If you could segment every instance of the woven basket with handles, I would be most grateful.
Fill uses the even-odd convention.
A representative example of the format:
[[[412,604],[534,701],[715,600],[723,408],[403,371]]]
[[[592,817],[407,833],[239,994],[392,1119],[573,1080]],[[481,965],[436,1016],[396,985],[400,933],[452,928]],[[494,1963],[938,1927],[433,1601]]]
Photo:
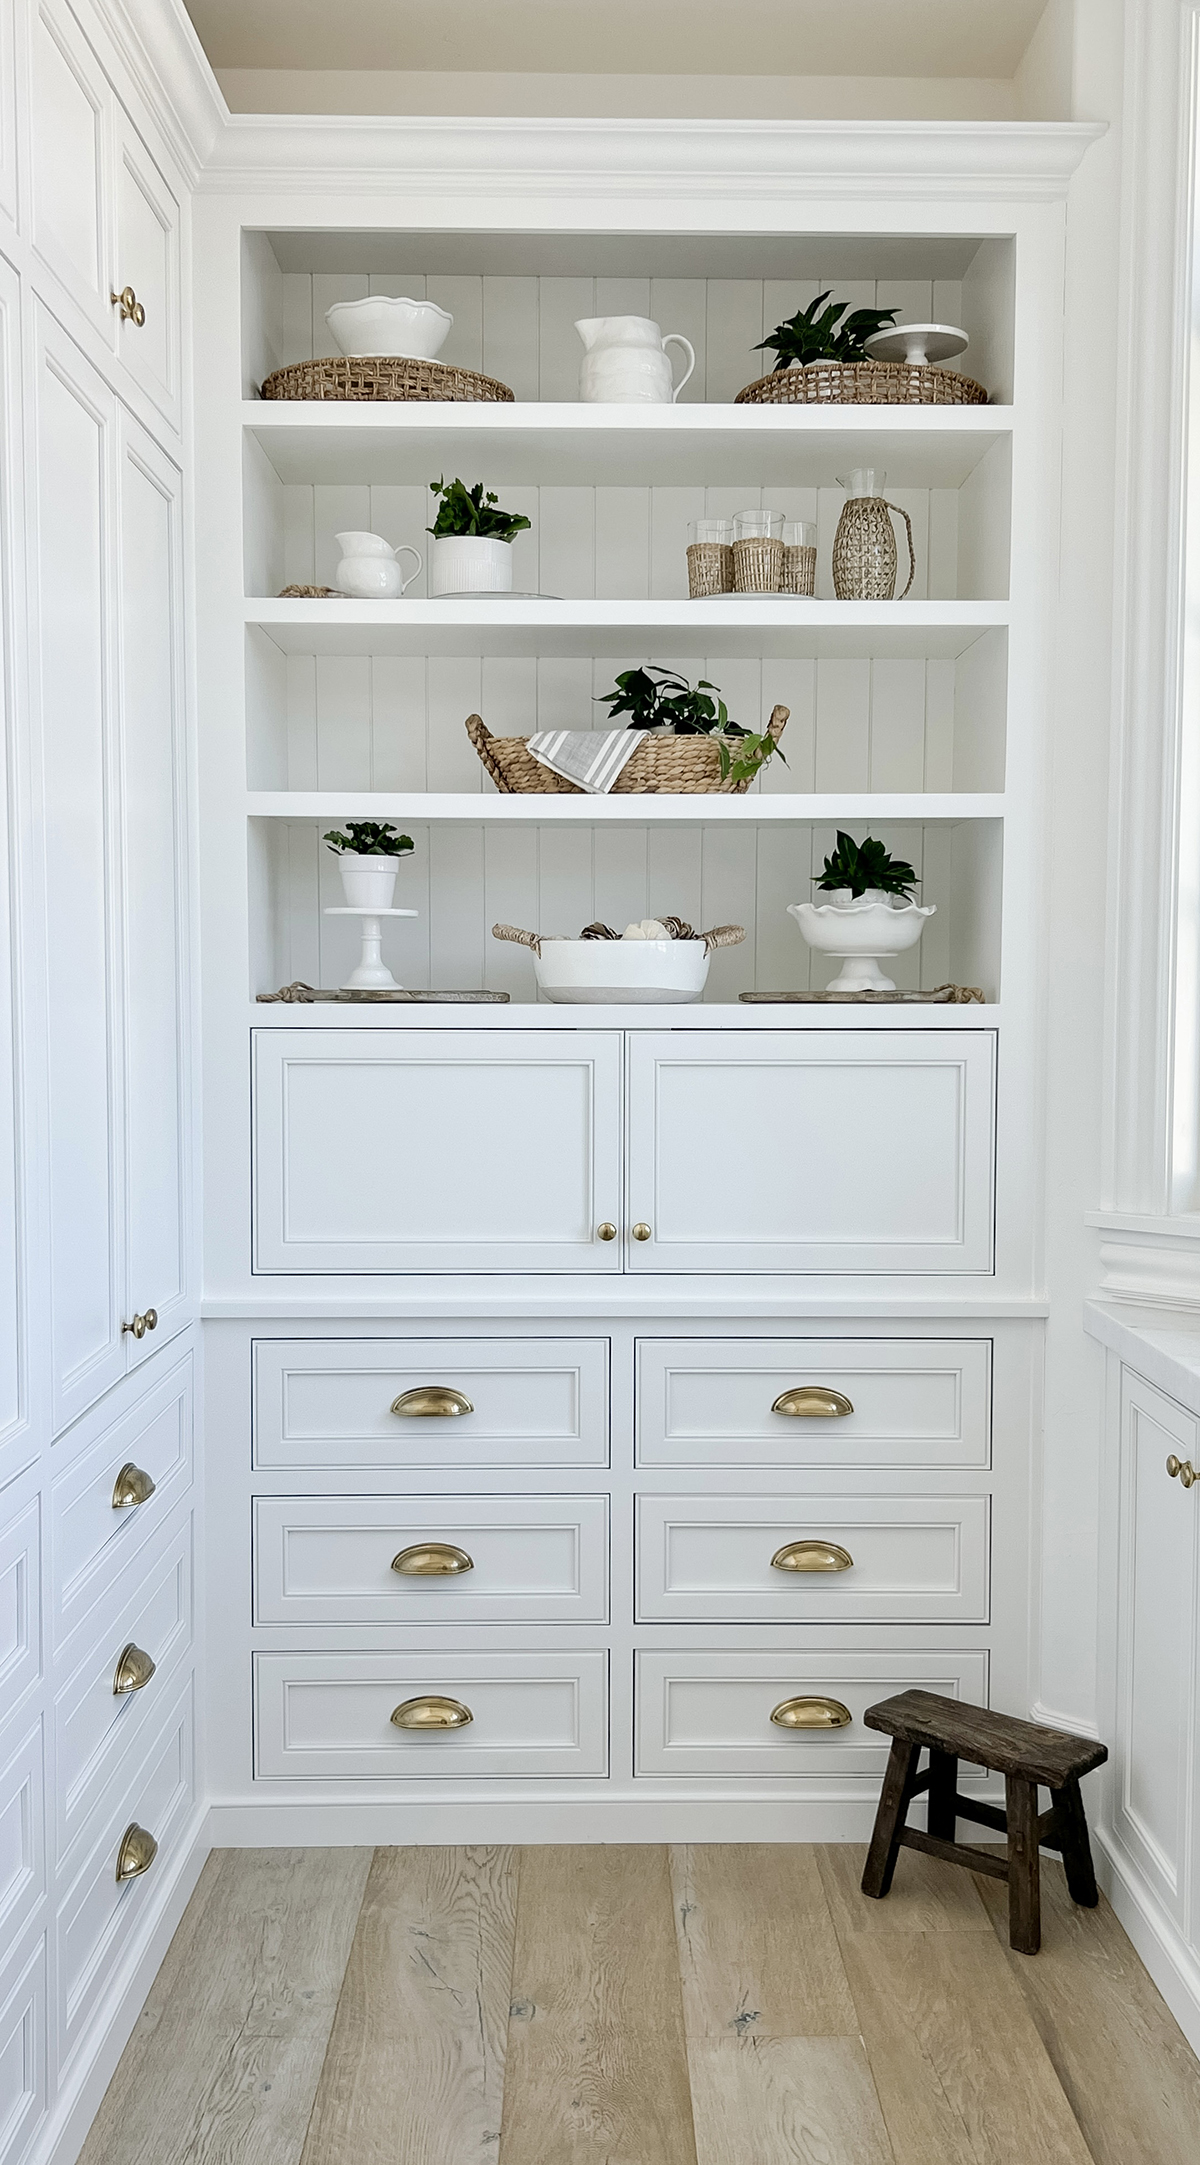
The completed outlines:
[[[610,794],[744,794],[750,780],[721,779],[718,749],[705,736],[649,736],[644,739],[614,782]],[[465,723],[469,739],[501,793],[538,794],[587,794],[576,784],[552,772],[529,754],[526,737],[494,737],[478,714],[472,714]],[[791,711],[782,705],[774,707],[766,732],[778,744]],[[736,757],[736,740],[730,740],[731,753]]]
[[[263,400],[318,401],[514,402],[514,392],[502,382],[479,373],[427,360],[393,357],[338,357],[307,360],[275,371],[262,381]]]
[[[961,373],[935,366],[871,361],[844,363],[825,360],[773,372],[747,385],[737,395],[734,403],[841,403],[953,405],[988,403],[988,393],[982,385]]]

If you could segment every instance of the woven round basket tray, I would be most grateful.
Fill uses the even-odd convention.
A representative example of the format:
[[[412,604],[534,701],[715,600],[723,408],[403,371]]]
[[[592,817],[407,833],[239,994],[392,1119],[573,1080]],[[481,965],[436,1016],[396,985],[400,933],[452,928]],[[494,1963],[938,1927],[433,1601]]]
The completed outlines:
[[[721,779],[718,749],[704,736],[667,737],[651,735],[642,742],[617,777],[609,794],[744,794],[750,780]],[[578,785],[553,772],[530,755],[525,737],[494,737],[479,715],[470,715],[465,724],[470,741],[501,793],[536,794],[585,794]],[[766,731],[777,744],[790,714],[787,707],[775,706]]]
[[[381,357],[330,357],[300,362],[272,372],[261,385],[264,400],[315,401],[389,401],[514,402],[514,393],[508,386],[486,375],[428,360]]]
[[[958,405],[988,403],[986,388],[963,374],[936,366],[868,361],[846,364],[826,360],[776,371],[747,385],[737,395],[735,403],[838,403]]]

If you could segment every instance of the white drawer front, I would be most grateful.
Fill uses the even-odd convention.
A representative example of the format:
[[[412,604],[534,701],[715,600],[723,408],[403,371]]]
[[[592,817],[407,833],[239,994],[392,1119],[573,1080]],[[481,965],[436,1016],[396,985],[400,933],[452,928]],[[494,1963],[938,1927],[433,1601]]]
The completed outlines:
[[[988,1500],[985,1496],[797,1497],[642,1497],[638,1499],[638,1614],[644,1620],[775,1622],[984,1622],[988,1618]],[[787,1545],[805,1541],[829,1544],[852,1561],[838,1570],[798,1570],[773,1567],[772,1558]]]
[[[987,1703],[987,1653],[981,1650],[871,1652],[806,1648],[793,1652],[641,1652],[637,1657],[637,1771],[642,1775],[737,1779],[760,1776],[857,1776],[878,1784],[888,1757],[889,1739],[863,1726],[862,1712],[881,1699],[914,1687],[983,1704]],[[772,1724],[772,1709],[798,1695],[837,1699],[853,1716],[848,1726],[824,1730],[786,1729]]]
[[[508,1652],[488,1655],[260,1654],[256,1657],[257,1773],[263,1777],[308,1779],[456,1780],[492,1776],[603,1774],[607,1763],[607,1655],[599,1650],[568,1654]],[[397,1728],[390,1718],[399,1704],[428,1695],[451,1697],[471,1710],[471,1725],[457,1730],[422,1732]]]
[[[151,1748],[130,1767],[121,1765],[95,1818],[99,1833],[58,1914],[58,1983],[60,2048],[65,2060],[102,2004],[102,1982],[113,1974],[125,1939],[143,1913],[148,1895],[189,1815],[193,1796],[193,1720],[191,1675],[183,1692],[166,1713]],[[158,1840],[159,1852],[146,1875],[118,1883],[115,1875],[120,1844],[127,1826],[135,1820]]]
[[[57,1646],[107,1590],[148,1535],[164,1522],[191,1483],[193,1432],[192,1365],[190,1355],[156,1384],[86,1450],[56,1482],[51,1495],[55,1566],[55,1642]],[[114,1509],[113,1498],[115,1478],[128,1461],[149,1475],[156,1486],[146,1502]]]
[[[0,2155],[16,2160],[24,2156],[28,2145],[48,2106],[48,2035],[46,1965],[46,1942],[43,1934],[23,1960],[19,1955],[9,1970],[0,1970]]]
[[[527,1271],[618,1273],[621,1244],[597,1237],[601,1221],[620,1222],[620,1032],[274,1030],[255,1031],[255,1270],[265,1273]]]
[[[606,1497],[355,1498],[259,1498],[255,1505],[256,1615],[260,1623],[445,1625],[463,1622],[603,1622],[607,1614],[608,1506]],[[451,1575],[410,1575],[391,1568],[398,1554],[431,1542],[448,1544],[469,1558],[471,1567]]]
[[[6,1715],[15,1709],[41,1672],[40,1501],[35,1497],[0,1535],[0,1706]]]
[[[193,1626],[192,1573],[192,1523],[190,1515],[164,1546],[157,1544],[150,1564],[141,1554],[115,1588],[113,1602],[85,1624],[78,1637],[88,1643],[55,1705],[57,1854],[61,1858],[85,1821],[116,1753],[123,1750],[133,1731],[153,1722],[171,1683],[171,1667],[191,1643]],[[156,1663],[156,1674],[140,1689],[120,1695],[113,1690],[118,1656],[131,1641]]]
[[[650,1238],[630,1244],[628,1268],[641,1272],[982,1273],[992,1270],[995,1035],[991,1030],[881,1031],[869,1030],[633,1033],[629,1045],[629,1219],[648,1223]]]
[[[40,1715],[34,1726],[13,1743],[4,1764],[0,1766],[0,1948],[12,1949],[46,1889],[44,1830],[44,1761],[42,1721]],[[0,2139],[5,2123],[0,2109]]]
[[[990,1460],[991,1341],[796,1338],[761,1340],[640,1340],[638,1347],[638,1458],[643,1465],[830,1467],[847,1471],[886,1467],[985,1468]],[[781,1414],[771,1410],[784,1393],[805,1386],[825,1387],[850,1401],[852,1413],[836,1416]]]
[[[258,1468],[288,1470],[392,1470],[444,1467],[606,1465],[608,1457],[608,1345],[606,1340],[393,1340],[259,1341],[254,1346],[254,1457]],[[471,1403],[471,1413],[454,1416],[397,1416],[391,1406],[406,1393],[430,1384],[458,1391]]]

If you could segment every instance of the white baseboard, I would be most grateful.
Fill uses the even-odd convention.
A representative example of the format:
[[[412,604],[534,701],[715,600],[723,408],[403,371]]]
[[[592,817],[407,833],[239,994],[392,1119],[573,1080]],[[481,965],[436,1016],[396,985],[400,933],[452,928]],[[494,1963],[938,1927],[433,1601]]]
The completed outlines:
[[[1030,1719],[1035,1722],[1095,1741],[1100,1741],[1100,1732],[1096,1722],[1074,1715],[1063,1714],[1039,1701],[1034,1701],[1030,1709]]]
[[[1100,1826],[1094,1830],[1098,1879],[1119,1920],[1195,2053],[1200,2054],[1200,1962],[1107,1828]]]
[[[873,1827],[878,1795],[872,1784],[867,1795],[810,1797],[617,1795],[600,1798],[543,1798],[481,1797],[393,1802],[344,1798],[326,1801],[228,1800],[211,1804],[207,1833],[212,1847],[258,1847],[645,1842],[866,1842]],[[924,1825],[924,1799],[913,1811],[913,1824]]]
[[[117,1973],[106,1981],[103,2014],[95,2029],[76,2054],[39,2135],[28,2155],[27,2165],[73,2165],[168,1948],[212,1845],[208,1832],[206,1808],[199,1809],[181,1846],[172,1875],[155,1890],[155,1905]]]

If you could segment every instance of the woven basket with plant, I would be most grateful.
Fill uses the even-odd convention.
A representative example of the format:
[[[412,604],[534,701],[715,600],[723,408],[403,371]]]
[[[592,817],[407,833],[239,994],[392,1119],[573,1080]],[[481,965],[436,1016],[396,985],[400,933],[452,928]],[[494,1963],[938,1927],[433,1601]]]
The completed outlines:
[[[778,745],[791,710],[777,704],[763,732],[750,732],[732,720],[716,686],[703,679],[694,688],[674,672],[648,667],[619,673],[612,692],[603,696],[612,719],[629,715],[628,727],[649,731],[613,782],[610,794],[742,794],[772,756],[784,757]],[[530,754],[526,737],[494,737],[478,715],[469,716],[466,723],[468,737],[501,793],[542,794],[584,794],[577,784],[554,772]]]
[[[734,403],[767,403],[972,404],[988,402],[985,387],[956,371],[929,365],[873,360],[864,343],[873,333],[894,322],[896,310],[848,309],[848,304],[831,302],[828,290],[777,327],[755,350],[774,350],[777,356],[772,372],[742,388]]]

